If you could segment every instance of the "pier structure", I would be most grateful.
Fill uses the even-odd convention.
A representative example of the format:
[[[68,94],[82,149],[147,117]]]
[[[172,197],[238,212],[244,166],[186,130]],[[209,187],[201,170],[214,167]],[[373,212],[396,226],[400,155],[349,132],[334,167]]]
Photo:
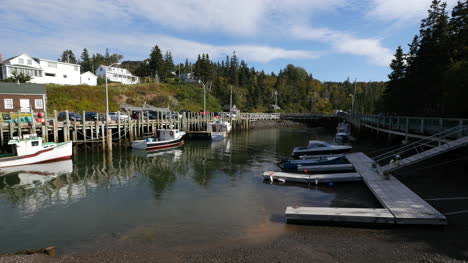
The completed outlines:
[[[307,175],[267,172],[263,173],[265,178],[271,176],[271,180],[288,181],[299,181],[311,183],[324,182],[363,181],[381,204],[383,208],[337,208],[307,207],[287,206],[285,213],[288,220],[352,223],[398,224],[446,225],[447,221],[446,217],[412,191],[393,176],[380,173],[375,165],[375,162],[364,153],[356,153],[346,154],[345,157],[352,165],[356,172],[348,175],[344,174]]]

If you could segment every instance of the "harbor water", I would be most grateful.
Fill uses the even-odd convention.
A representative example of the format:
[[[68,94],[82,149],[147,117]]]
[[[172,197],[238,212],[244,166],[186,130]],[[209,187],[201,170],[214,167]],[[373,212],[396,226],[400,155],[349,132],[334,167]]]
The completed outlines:
[[[323,128],[280,128],[251,130],[246,132],[233,134],[223,141],[214,142],[200,140],[186,141],[182,147],[156,152],[139,151],[115,147],[111,154],[91,151],[77,151],[72,160],[2,170],[0,180],[0,254],[29,249],[56,246],[62,255],[71,255],[88,251],[124,249],[149,245],[162,249],[189,247],[196,245],[211,247],[238,242],[264,242],[292,232],[310,231],[314,226],[286,224],[284,213],[286,206],[357,207],[381,207],[378,202],[362,182],[312,185],[274,183],[263,180],[262,173],[268,170],[279,170],[277,163],[283,159],[288,158],[294,146],[305,145],[310,139],[333,142],[334,132]],[[372,151],[378,147],[371,143],[361,142],[354,145],[353,151]],[[338,228],[347,236],[352,229]],[[369,230],[369,235],[374,235],[376,230]],[[319,227],[316,231],[325,231]]]

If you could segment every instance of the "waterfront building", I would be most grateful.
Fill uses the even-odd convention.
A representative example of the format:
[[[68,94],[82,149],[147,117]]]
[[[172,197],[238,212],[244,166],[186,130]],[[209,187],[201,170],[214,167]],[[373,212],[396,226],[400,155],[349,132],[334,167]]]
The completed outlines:
[[[36,112],[46,112],[46,90],[45,85],[40,84],[22,83],[18,83],[0,82],[0,112],[16,112],[19,110],[22,112],[30,112],[32,108]]]
[[[126,69],[101,65],[100,65],[95,72],[98,77],[106,78],[111,81],[115,82],[119,82],[123,84],[138,84],[139,82],[139,77],[132,75],[132,73]]]
[[[96,86],[97,84],[97,76],[91,72],[90,71],[84,72],[86,73],[81,74],[81,84],[83,84],[91,86]]]
[[[49,83],[65,85],[76,85],[80,84],[80,65],[76,64],[44,59],[34,58],[26,54],[22,54],[18,56],[10,58],[2,62],[2,78],[7,79],[18,74],[23,74],[31,77],[30,83],[46,84]]]

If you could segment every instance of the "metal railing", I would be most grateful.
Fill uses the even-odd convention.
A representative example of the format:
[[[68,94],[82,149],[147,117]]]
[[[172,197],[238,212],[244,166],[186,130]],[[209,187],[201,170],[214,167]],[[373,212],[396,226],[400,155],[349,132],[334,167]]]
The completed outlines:
[[[440,146],[441,141],[449,142],[451,138],[455,136],[468,130],[468,125],[460,127],[458,126],[450,128],[423,139],[418,140],[414,142],[403,146],[398,148],[373,157],[374,161],[380,165],[386,164],[397,155],[401,157],[405,157],[405,155],[413,155],[418,154],[427,150],[428,148]]]

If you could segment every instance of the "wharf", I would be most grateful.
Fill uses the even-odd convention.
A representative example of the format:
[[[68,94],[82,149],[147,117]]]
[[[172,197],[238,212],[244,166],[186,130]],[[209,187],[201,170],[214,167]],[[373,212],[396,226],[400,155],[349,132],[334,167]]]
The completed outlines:
[[[414,224],[437,225],[444,225],[448,223],[446,217],[431,206],[393,176],[382,175],[377,169],[372,167],[374,161],[362,153],[352,153],[346,155],[347,160],[351,163],[356,171],[384,208],[379,209],[361,208],[335,208],[309,207],[287,207],[286,212],[286,218],[289,220],[307,220],[333,222],[353,222],[374,223],[397,224]]]

